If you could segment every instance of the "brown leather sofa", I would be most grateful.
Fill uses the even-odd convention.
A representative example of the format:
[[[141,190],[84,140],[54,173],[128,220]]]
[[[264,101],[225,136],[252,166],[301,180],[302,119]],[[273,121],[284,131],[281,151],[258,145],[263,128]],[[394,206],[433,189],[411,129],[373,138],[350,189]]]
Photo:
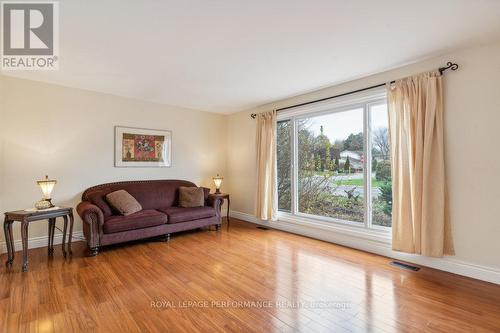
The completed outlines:
[[[146,181],[128,181],[102,184],[86,189],[82,195],[82,202],[78,204],[77,211],[83,221],[83,231],[92,255],[97,255],[99,247],[107,245],[158,236],[164,236],[168,242],[172,233],[213,225],[219,230],[221,223],[220,207],[222,202],[220,198],[209,194],[209,189],[204,187],[205,199],[205,206],[201,207],[187,208],[178,207],[178,190],[179,186],[192,187],[196,186],[193,182],[181,180],[150,180]],[[131,194],[142,206],[143,210],[127,216],[118,215],[107,202],[105,196],[109,193],[122,189]]]

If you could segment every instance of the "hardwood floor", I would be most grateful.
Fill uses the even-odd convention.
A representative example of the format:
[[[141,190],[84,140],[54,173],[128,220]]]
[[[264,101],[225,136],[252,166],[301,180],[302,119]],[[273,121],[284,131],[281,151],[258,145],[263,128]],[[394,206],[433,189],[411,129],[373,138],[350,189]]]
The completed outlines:
[[[255,225],[232,219],[229,232],[223,227],[221,231],[196,231],[174,235],[169,243],[151,240],[104,248],[98,257],[86,257],[84,242],[74,243],[73,258],[64,260],[58,245],[53,259],[47,259],[47,248],[29,250],[30,271],[21,274],[21,259],[18,251],[13,268],[0,268],[0,329],[4,332],[28,331],[39,332],[60,332],[83,331],[106,332],[395,332],[462,332],[483,331],[500,332],[500,286],[425,268],[415,273],[388,265],[391,259],[279,231],[257,229]]]

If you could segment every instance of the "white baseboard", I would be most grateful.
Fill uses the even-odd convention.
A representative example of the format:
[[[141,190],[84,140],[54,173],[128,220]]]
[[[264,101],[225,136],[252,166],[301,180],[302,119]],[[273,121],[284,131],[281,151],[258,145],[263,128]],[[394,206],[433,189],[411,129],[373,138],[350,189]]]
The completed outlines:
[[[33,237],[28,239],[28,248],[30,249],[34,248],[47,247],[48,245],[48,234],[47,236]],[[72,238],[72,242],[79,241],[83,238],[83,234],[80,230],[80,232],[73,232]],[[62,244],[62,233],[54,233],[54,245]],[[22,242],[19,238],[19,240],[14,240],[14,246],[16,252],[22,250]],[[0,242],[0,253],[6,253],[7,249],[5,241]]]
[[[389,242],[375,238],[370,239],[358,237],[344,233],[326,230],[326,228],[319,228],[312,225],[305,226],[301,223],[293,221],[263,221],[250,214],[234,211],[230,211],[230,216],[238,219],[272,228],[305,236],[349,247],[416,264],[472,278],[497,284],[500,284],[500,269],[475,264],[458,260],[451,257],[437,258],[433,258],[417,255],[393,251]]]

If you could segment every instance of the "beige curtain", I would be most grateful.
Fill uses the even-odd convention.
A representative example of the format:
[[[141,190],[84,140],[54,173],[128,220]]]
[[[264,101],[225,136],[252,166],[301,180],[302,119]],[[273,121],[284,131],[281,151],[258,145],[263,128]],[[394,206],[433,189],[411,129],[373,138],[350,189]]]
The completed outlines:
[[[388,85],[389,114],[393,189],[393,205],[392,246],[394,250],[436,257],[454,253],[448,215],[443,138],[443,91],[441,74],[437,71],[396,81],[394,85]]]
[[[276,152],[276,133],[277,129],[276,116],[276,111],[257,114],[257,177],[256,210],[256,216],[261,219],[266,220],[276,220],[277,202],[277,182],[276,177],[277,173]]]

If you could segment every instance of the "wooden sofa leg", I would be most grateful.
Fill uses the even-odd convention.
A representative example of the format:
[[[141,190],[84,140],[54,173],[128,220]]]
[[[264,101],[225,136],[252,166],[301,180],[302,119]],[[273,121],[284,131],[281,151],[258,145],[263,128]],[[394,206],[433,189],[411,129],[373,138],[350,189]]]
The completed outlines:
[[[94,248],[90,248],[90,256],[97,256],[99,251],[99,247],[92,247]]]
[[[221,224],[217,224],[216,227],[216,231],[219,231],[221,228]]]

